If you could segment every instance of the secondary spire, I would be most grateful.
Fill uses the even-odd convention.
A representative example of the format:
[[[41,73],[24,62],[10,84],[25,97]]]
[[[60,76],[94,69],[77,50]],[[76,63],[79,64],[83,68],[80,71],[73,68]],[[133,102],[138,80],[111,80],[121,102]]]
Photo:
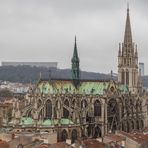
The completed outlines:
[[[75,60],[79,62],[78,54],[77,49],[76,37],[75,35],[75,39],[74,48],[73,56],[72,60],[75,61]]]
[[[72,66],[72,76],[73,82],[76,88],[77,87],[78,87],[80,80],[80,74],[79,63],[80,61],[79,60],[77,48],[76,37],[75,35],[75,37],[74,50],[72,60],[71,58]]]

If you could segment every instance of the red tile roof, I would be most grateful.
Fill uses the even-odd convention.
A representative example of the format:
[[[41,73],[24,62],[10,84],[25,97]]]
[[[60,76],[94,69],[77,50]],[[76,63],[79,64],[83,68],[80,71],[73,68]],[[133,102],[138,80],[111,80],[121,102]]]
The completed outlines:
[[[85,146],[85,148],[105,148],[105,144],[94,139],[86,139],[88,140],[84,140],[83,142]]]
[[[0,139],[0,148],[9,148],[9,144],[7,142],[3,141]]]
[[[51,147],[58,148],[65,148],[67,146],[68,148],[69,145],[67,143],[63,142],[59,142],[55,144],[50,145],[52,146]],[[49,148],[50,148],[50,147],[49,147]]]
[[[41,145],[37,147],[35,148],[48,148],[48,146],[46,145]]]
[[[117,142],[125,140],[126,139],[122,136],[117,135],[113,134],[108,134],[104,137],[114,142]]]
[[[144,134],[139,132],[129,133],[123,132],[119,132],[119,134],[123,134],[122,135],[127,137],[137,142],[138,143],[143,143],[147,141],[148,141],[148,134]]]

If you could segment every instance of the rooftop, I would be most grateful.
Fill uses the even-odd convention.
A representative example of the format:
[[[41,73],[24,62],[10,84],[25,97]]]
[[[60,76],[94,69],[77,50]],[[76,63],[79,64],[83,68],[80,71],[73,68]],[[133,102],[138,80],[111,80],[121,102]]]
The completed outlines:
[[[109,81],[105,81],[89,80],[81,80],[80,83],[79,87],[77,88],[73,85],[73,81],[71,80],[66,80],[62,79],[64,80],[56,80],[40,81],[37,86],[39,93],[44,94],[61,94],[65,93],[74,94],[74,93],[79,94],[84,94],[88,95],[90,94],[99,95],[103,95],[107,89],[110,83]],[[128,91],[128,90],[127,86],[123,85],[119,85],[119,90],[120,88],[121,93],[127,93]]]
[[[139,132],[128,133],[121,131],[118,133],[133,140],[140,144],[147,142],[148,142],[148,134],[144,134]]]
[[[108,134],[104,137],[114,142],[117,142],[125,140],[126,139],[122,136],[117,135],[113,134]]]
[[[87,140],[83,140],[81,144],[86,148],[105,148],[106,146],[107,145],[103,143],[98,141],[95,139],[85,139]]]
[[[49,148],[49,146],[47,145],[41,145],[39,146],[35,147],[37,148]]]

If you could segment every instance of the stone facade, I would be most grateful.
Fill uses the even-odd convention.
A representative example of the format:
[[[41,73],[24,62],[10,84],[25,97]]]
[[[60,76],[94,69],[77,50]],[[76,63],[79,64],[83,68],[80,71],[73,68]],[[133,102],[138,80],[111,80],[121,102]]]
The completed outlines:
[[[123,130],[129,132],[135,129],[139,130],[144,127],[143,115],[141,111],[142,108],[141,103],[141,99],[137,96],[132,96],[125,85],[120,85],[112,80],[107,82],[91,81],[80,81],[79,89],[74,86],[71,80],[58,80],[44,81],[40,80],[37,85],[34,91],[30,92],[29,96],[25,99],[26,107],[22,110],[22,114],[16,112],[13,121],[17,129],[31,131],[50,131],[51,129],[57,131],[58,135],[58,140],[61,141],[65,140],[68,138],[74,137],[75,138],[84,136],[97,138],[103,136],[109,132],[115,132],[115,130]],[[17,104],[14,103],[15,108],[17,109]],[[134,107],[137,105],[137,108]]]

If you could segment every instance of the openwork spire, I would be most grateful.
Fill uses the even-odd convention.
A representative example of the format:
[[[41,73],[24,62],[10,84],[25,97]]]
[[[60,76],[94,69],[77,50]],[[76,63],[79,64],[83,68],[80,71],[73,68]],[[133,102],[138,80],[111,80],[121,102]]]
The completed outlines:
[[[130,20],[129,9],[129,5],[127,8],[127,12],[126,23],[125,30],[124,39],[124,43],[127,44],[129,43],[132,44],[132,34]]]
[[[71,59],[72,65],[72,76],[73,82],[76,88],[77,86],[78,88],[80,78],[80,74],[79,63],[79,59],[77,49],[76,36],[75,37],[74,50],[72,60]]]

